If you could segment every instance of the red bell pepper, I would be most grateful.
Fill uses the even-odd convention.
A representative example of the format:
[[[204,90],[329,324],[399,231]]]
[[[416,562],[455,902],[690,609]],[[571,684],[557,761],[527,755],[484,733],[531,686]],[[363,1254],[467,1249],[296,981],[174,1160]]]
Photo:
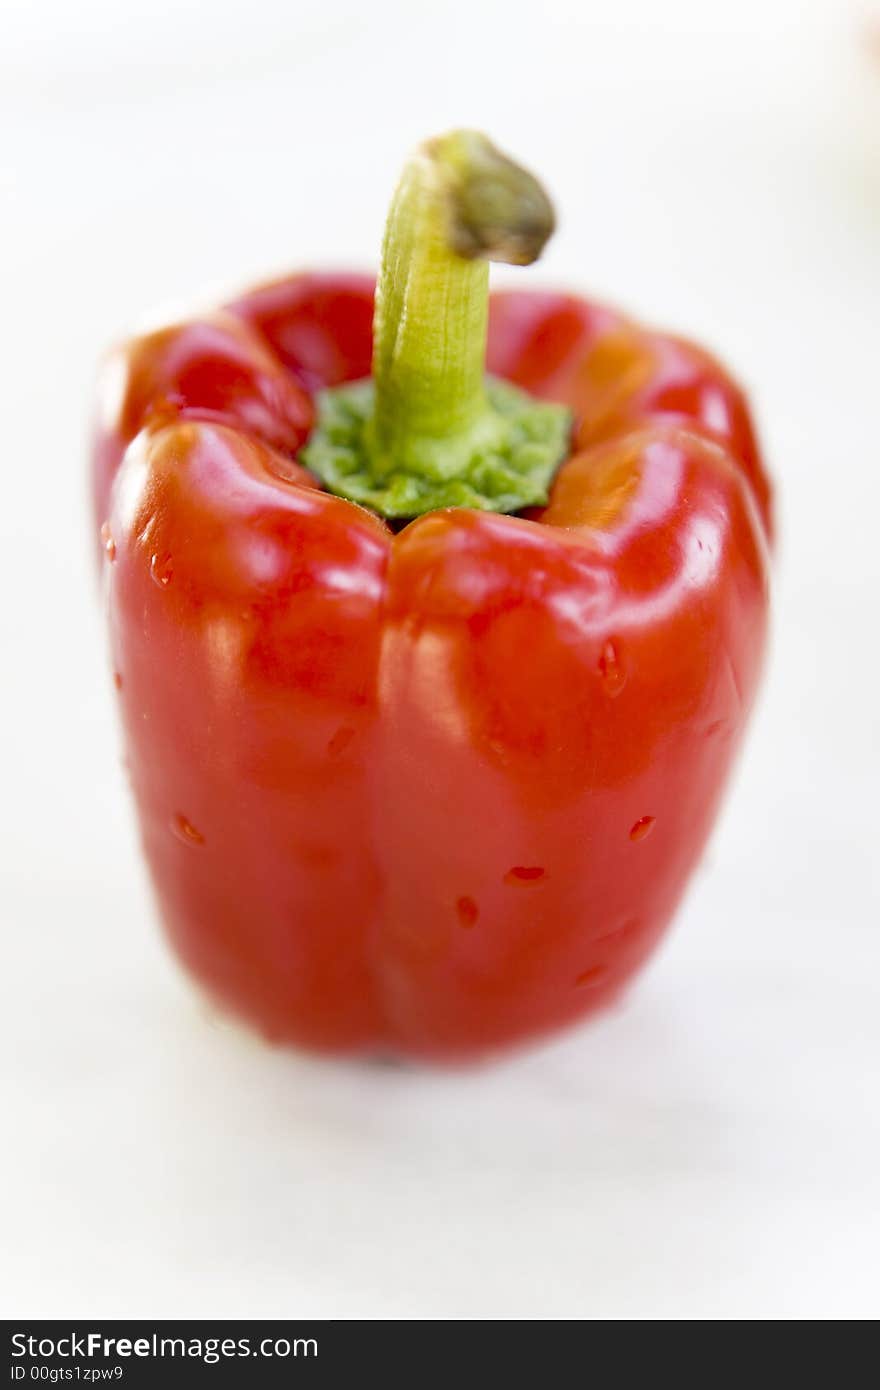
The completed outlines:
[[[300,274],[251,292],[219,311],[128,342],[109,359],[101,384],[94,491],[106,571],[114,666],[143,838],[165,924],[178,954],[205,988],[272,1039],[312,1046],[462,1058],[554,1028],[608,1003],[650,953],[671,916],[708,835],[754,696],[765,638],[770,493],[742,392],[707,353],[570,294],[506,292],[488,299],[488,259],[534,260],[552,226],[552,212],[536,182],[478,137],[460,133],[428,145],[409,163],[390,212],[373,330],[373,281],[356,275]]]

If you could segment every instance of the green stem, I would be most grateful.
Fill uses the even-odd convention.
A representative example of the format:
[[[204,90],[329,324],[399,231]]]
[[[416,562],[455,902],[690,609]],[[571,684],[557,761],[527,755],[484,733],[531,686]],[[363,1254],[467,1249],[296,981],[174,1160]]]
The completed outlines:
[[[395,195],[386,226],[374,321],[375,443],[386,468],[419,455],[422,446],[447,446],[467,440],[486,409],[484,367],[488,321],[488,262],[478,259],[465,259],[450,249],[447,225],[451,167],[442,152],[454,136],[418,152],[406,168]]]
[[[566,448],[569,419],[563,408],[533,401],[520,391],[485,379],[490,259],[525,265],[536,259],[554,227],[553,210],[538,181],[476,132],[459,131],[426,143],[408,162],[393,199],[386,227],[375,312],[373,380],[323,393],[319,403],[319,423],[303,459],[334,490],[390,516],[411,516],[442,506],[463,505],[508,512],[546,500],[546,487]]]

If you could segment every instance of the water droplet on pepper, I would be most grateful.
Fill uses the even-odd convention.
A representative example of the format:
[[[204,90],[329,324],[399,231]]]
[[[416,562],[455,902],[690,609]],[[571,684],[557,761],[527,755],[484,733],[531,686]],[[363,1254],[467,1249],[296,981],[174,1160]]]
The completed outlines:
[[[343,752],[349,745],[355,736],[355,729],[345,726],[338,729],[329,740],[327,746],[327,753],[331,756],[337,756]]]
[[[150,571],[151,577],[158,587],[163,588],[167,587],[171,579],[173,571],[170,557],[152,554],[150,564]]]
[[[577,988],[595,988],[605,980],[609,973],[608,966],[600,964],[589,968],[581,973],[576,979],[575,984]]]
[[[634,823],[629,832],[629,837],[631,841],[637,842],[643,840],[653,829],[655,822],[655,817],[651,815],[645,815],[640,818]]]
[[[606,691],[612,698],[618,695],[626,683],[627,675],[621,660],[620,652],[616,644],[612,639],[608,639],[603,646],[598,665],[600,674]]]
[[[172,829],[175,834],[184,844],[192,846],[202,846],[205,842],[202,834],[184,815],[177,813],[172,820]]]
[[[536,882],[545,876],[545,868],[538,866],[514,866],[504,875],[504,882],[508,884],[521,885]]]
[[[602,942],[619,939],[625,935],[630,935],[637,929],[639,924],[637,919],[632,918],[619,923],[600,935],[596,939],[597,942]]]
[[[474,926],[479,916],[479,909],[474,899],[468,896],[460,896],[456,902],[456,909],[461,925],[466,928],[470,928]]]

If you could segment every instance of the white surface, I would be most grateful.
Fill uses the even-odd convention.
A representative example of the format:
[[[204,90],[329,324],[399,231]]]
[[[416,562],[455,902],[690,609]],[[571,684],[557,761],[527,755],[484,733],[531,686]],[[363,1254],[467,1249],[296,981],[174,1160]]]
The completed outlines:
[[[44,1316],[853,1317],[880,1313],[880,1013],[878,715],[880,192],[880,95],[859,52],[854,9],[834,0],[644,3],[445,3],[429,21],[410,3],[320,3],[7,0],[0,23],[2,500],[2,996],[5,1141],[0,1152],[1,1312]],[[370,264],[376,254],[386,199],[404,150],[426,133],[458,123],[480,124],[545,175],[559,202],[563,229],[532,282],[573,283],[716,346],[751,385],[782,502],[774,651],[761,707],[725,816],[669,942],[621,1008],[596,1025],[493,1067],[465,1075],[361,1068],[275,1053],[205,1013],[160,946],[125,789],[85,527],[83,436],[93,363],[103,345],[152,304],[302,262]]]

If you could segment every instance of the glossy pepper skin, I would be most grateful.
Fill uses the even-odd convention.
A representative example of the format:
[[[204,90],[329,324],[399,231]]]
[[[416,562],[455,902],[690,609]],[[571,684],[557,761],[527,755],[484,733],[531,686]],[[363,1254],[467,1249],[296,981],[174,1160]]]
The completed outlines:
[[[324,1049],[391,1052],[441,1060],[465,1059],[561,1026],[610,1001],[650,953],[668,922],[708,835],[753,699],[765,642],[770,494],[742,393],[708,354],[569,294],[510,292],[491,299],[488,370],[574,411],[573,453],[558,471],[547,507],[519,517],[467,510],[434,511],[399,529],[322,488],[294,459],[310,428],[315,389],[366,375],[370,364],[373,282],[365,277],[301,274],[247,294],[217,315],[128,343],[106,365],[95,454],[96,529],[102,529],[114,666],[143,837],[165,925],[176,952],[206,989],[271,1039]]]

